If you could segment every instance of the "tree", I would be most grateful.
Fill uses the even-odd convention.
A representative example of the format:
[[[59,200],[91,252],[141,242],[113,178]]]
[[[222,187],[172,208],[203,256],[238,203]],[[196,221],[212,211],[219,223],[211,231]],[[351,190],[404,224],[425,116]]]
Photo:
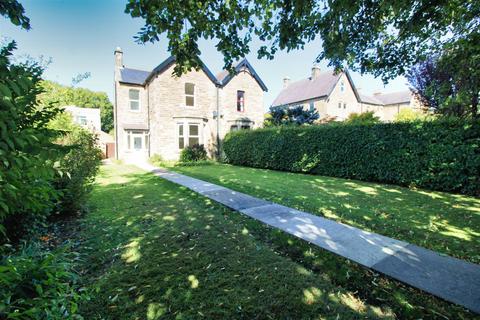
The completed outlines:
[[[105,92],[96,92],[83,88],[79,88],[61,85],[55,82],[46,80],[41,82],[41,85],[44,91],[39,98],[40,104],[45,105],[53,105],[59,107],[70,105],[74,105],[79,107],[92,108],[99,108],[100,111],[102,131],[109,132],[113,129],[113,106]]]
[[[480,45],[480,34],[472,34],[470,39],[459,40],[458,43],[447,46],[442,54],[437,56],[431,57],[413,67],[408,73],[407,78],[412,90],[417,96],[422,103],[437,113],[447,115],[451,115],[461,117],[471,117],[476,118],[480,117],[478,108],[480,89]]]
[[[319,117],[319,113],[315,110],[306,110],[301,106],[291,107],[279,106],[274,107],[270,107],[270,110],[266,117],[264,122],[264,126],[269,127],[269,126],[290,125],[296,125],[313,124]]]
[[[278,50],[302,49],[306,44],[319,37],[322,41],[323,50],[319,52],[317,60],[327,59],[330,65],[338,69],[348,67],[355,71],[368,72],[387,80],[403,74],[415,63],[449,45],[468,46],[479,46],[469,35],[478,32],[480,25],[480,2],[459,0],[440,1],[418,0],[393,1],[387,0],[358,1],[268,0],[250,1],[196,0],[129,0],[125,12],[145,20],[145,24],[135,38],[141,43],[159,41],[159,35],[165,33],[169,43],[168,49],[177,59],[175,73],[179,75],[187,70],[200,67],[198,39],[216,40],[216,47],[224,56],[225,67],[231,70],[232,62],[248,54],[252,40],[257,39],[263,43],[257,51],[259,58],[272,59]]]
[[[375,116],[373,111],[367,111],[369,112],[359,113],[351,113],[345,121],[345,123],[355,125],[368,125],[373,124],[380,123],[380,118],[376,116]]]

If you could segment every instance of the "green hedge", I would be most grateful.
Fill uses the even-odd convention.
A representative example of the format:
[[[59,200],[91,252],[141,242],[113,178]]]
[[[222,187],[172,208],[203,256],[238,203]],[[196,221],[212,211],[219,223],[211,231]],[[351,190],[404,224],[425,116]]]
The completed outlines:
[[[303,127],[281,127],[233,132],[226,136],[223,146],[225,161],[231,164],[296,172],[300,172],[409,186],[414,186],[436,190],[480,196],[480,123],[455,120],[376,124],[370,125],[357,125],[337,124]]]

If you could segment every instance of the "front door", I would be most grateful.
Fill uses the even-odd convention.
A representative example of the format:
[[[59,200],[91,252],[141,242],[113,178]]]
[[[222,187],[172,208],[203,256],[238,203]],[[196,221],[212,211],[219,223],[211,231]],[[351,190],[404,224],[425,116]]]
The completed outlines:
[[[136,152],[137,152],[142,150],[143,142],[143,135],[134,135],[133,138],[133,147]]]

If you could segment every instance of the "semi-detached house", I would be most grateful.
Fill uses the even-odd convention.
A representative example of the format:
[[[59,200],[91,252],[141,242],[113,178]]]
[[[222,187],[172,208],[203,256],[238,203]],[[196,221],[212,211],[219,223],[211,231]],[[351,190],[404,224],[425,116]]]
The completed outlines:
[[[224,71],[215,76],[203,63],[201,69],[191,71],[179,77],[171,75],[176,63],[174,57],[169,57],[150,72],[128,68],[123,65],[123,51],[118,47],[115,52],[115,106],[114,110],[115,122],[116,157],[120,159],[145,159],[156,154],[167,160],[176,160],[184,147],[202,143],[212,157],[218,150],[220,142],[228,131],[260,127],[263,123],[264,111],[263,97],[267,87],[249,62],[245,59],[235,65],[233,73]]]

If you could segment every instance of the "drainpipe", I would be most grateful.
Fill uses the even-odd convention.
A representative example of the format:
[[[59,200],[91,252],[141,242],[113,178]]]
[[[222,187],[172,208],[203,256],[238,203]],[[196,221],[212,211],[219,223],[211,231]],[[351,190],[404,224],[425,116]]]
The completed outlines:
[[[217,156],[217,160],[220,159],[220,136],[219,132],[220,128],[220,99],[219,95],[220,89],[217,85],[216,96],[216,110],[217,114],[216,129],[217,150],[216,149]]]
[[[119,159],[118,144],[118,132],[117,113],[117,78],[115,75],[114,80],[114,96],[115,94],[114,101],[114,126],[115,146],[115,159],[117,160]]]
[[[151,140],[152,136],[151,135],[150,116],[150,96],[149,85],[147,84],[145,85],[145,89],[147,92],[147,114],[148,132],[148,158],[152,157],[151,156]]]

